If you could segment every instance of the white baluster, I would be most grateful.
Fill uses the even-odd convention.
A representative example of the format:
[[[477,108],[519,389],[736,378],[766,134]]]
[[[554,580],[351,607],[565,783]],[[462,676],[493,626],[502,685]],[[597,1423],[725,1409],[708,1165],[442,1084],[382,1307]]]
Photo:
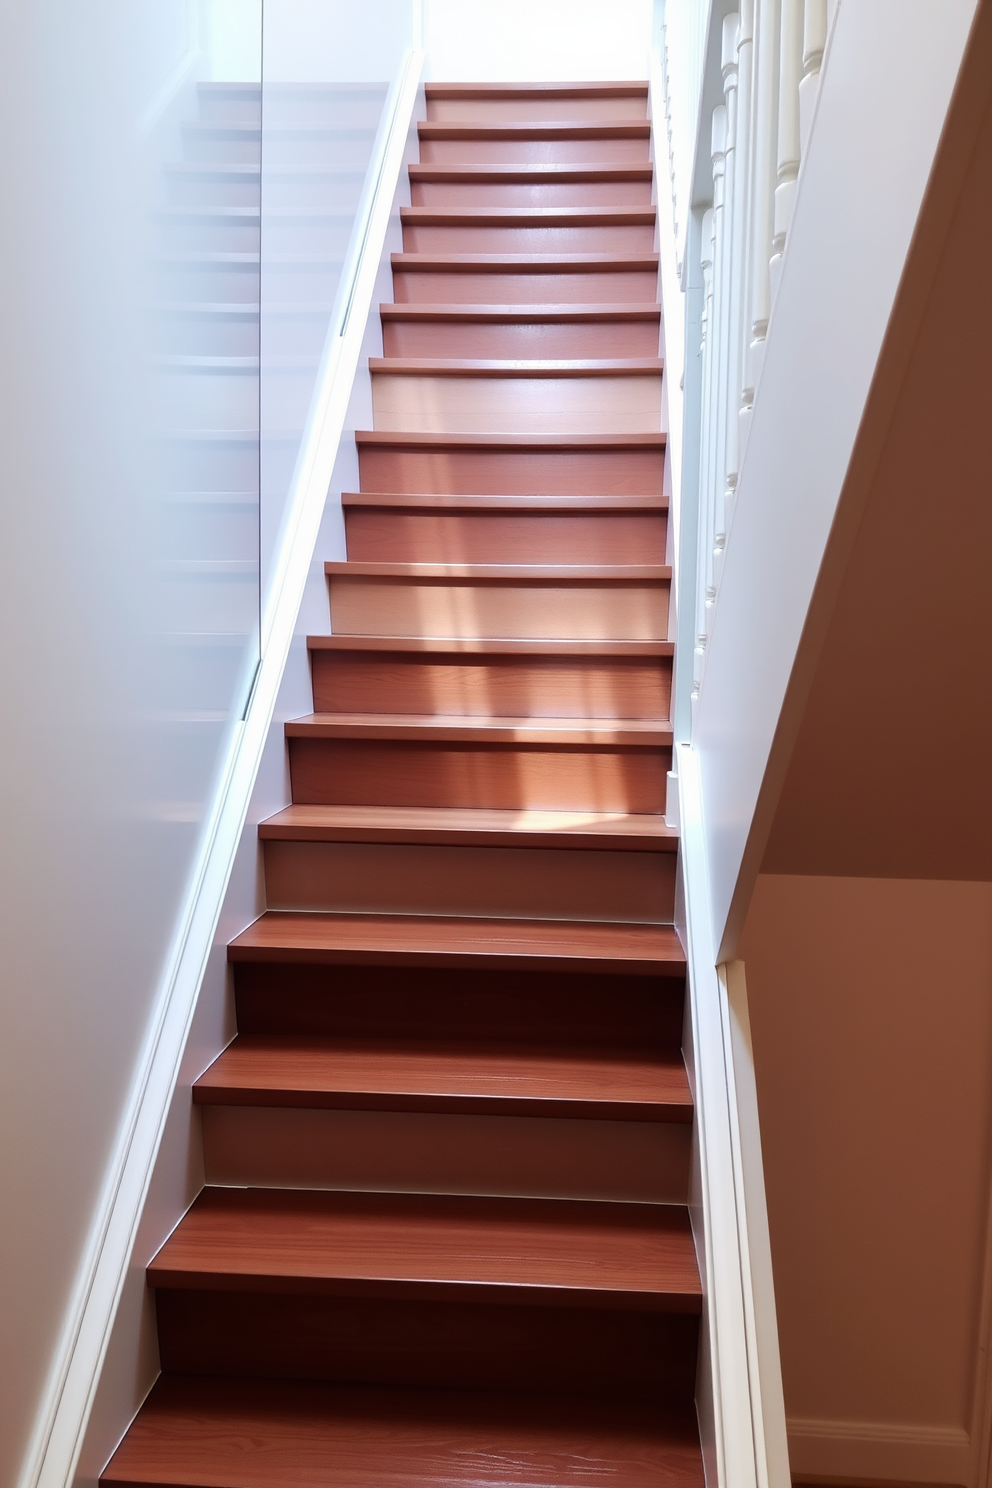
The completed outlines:
[[[778,63],[780,9],[779,0],[757,0],[755,20],[753,117],[752,134],[753,139],[749,265],[750,337],[746,358],[741,426],[741,454],[745,451],[756,387],[759,379],[770,312],[769,264],[773,231],[773,196],[777,162]]]
[[[800,142],[801,156],[805,156],[819,84],[819,77],[827,34],[827,0],[805,0],[803,43],[803,75],[799,87],[800,127]]]
[[[737,397],[735,295],[735,268],[739,247],[738,136],[739,114],[737,58],[738,16],[735,12],[723,20],[721,60],[726,116],[726,132],[723,173],[723,218],[717,264],[717,280],[720,370],[716,436],[717,444],[713,561],[715,590],[719,587],[727,536],[729,448],[732,422],[736,433]]]
[[[749,239],[752,127],[754,0],[742,0],[740,14],[726,17],[724,39],[726,45],[728,27],[736,23],[737,80],[735,169],[734,174],[734,215],[730,309],[731,341],[728,410],[725,532],[729,532],[740,467],[740,440],[739,419],[743,398],[746,348],[749,342],[748,259]]]
[[[786,240],[793,213],[800,159],[800,109],[799,88],[802,71],[803,37],[803,0],[780,0],[779,91],[777,141],[777,182],[774,199],[772,251],[770,261],[770,303],[774,303],[777,292]]]
[[[706,434],[708,427],[710,400],[709,356],[711,339],[709,333],[712,309],[713,227],[713,211],[711,207],[704,214],[701,227],[700,263],[703,280],[703,301],[701,319],[701,356],[702,360],[700,414],[700,428],[702,439],[700,451],[699,502],[696,555],[697,561],[696,598],[696,642],[693,658],[693,698],[697,697],[703,671],[707,636],[706,595],[707,516],[705,506],[708,445]]]
[[[722,505],[723,474],[720,437],[722,324],[724,312],[722,289],[723,266],[726,255],[724,190],[727,135],[727,111],[724,104],[713,109],[711,129],[711,154],[713,181],[713,245],[711,279],[712,286],[710,315],[708,325],[709,403],[709,421],[705,433],[707,449],[706,512],[707,518],[703,536],[706,546],[706,636],[710,634],[710,624],[716,593],[715,553],[717,545],[718,506]]]

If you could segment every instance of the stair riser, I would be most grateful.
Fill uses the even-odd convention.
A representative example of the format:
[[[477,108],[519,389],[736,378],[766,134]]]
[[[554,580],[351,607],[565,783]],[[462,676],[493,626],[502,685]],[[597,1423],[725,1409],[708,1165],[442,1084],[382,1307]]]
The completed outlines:
[[[522,272],[423,270],[400,268],[393,271],[394,298],[397,303],[488,305],[523,304],[654,304],[657,299],[657,271],[626,269],[584,272],[555,271],[538,273]]]
[[[183,158],[186,163],[225,165],[232,164],[259,165],[261,152],[260,131],[257,125],[252,129],[243,131],[212,125],[188,125],[183,128]]]
[[[463,657],[426,658],[407,653],[370,652],[363,655],[317,649],[311,653],[315,711],[349,713],[380,712],[466,716],[668,719],[671,682],[671,661],[587,660],[583,658]]]
[[[340,573],[330,580],[330,606],[333,633],[348,635],[381,634],[408,637],[519,638],[609,640],[668,640],[669,592],[668,582],[564,583],[510,580],[489,583],[349,576]]]
[[[558,1198],[596,1201],[678,1203],[687,1202],[691,1131],[689,1124],[543,1117],[424,1113],[388,1110],[332,1110],[202,1105],[201,1111],[206,1182],[216,1185]]]
[[[667,770],[671,768],[671,750],[568,748],[401,742],[360,739],[342,741],[290,739],[290,758],[293,798],[296,803],[325,804],[437,806],[517,810],[528,809],[662,813],[665,808]]]
[[[682,1045],[685,977],[575,974],[553,960],[546,971],[465,970],[404,964],[369,966],[342,964],[323,966],[276,960],[262,963],[236,962],[233,969],[238,1029],[245,1034],[381,1039],[384,1028],[398,1041],[409,1039],[504,1043],[560,1048],[565,1032],[570,1047],[631,1047],[643,1054],[653,1049],[674,1051]]]
[[[692,1401],[699,1320],[694,1316],[532,1306],[487,1306],[483,1304],[352,1299],[246,1293],[176,1291],[157,1295],[158,1333],[163,1369],[174,1372],[473,1388],[555,1391],[664,1397],[670,1403]]]
[[[415,181],[411,182],[411,204],[433,210],[456,210],[478,208],[534,207],[581,208],[605,206],[618,207],[649,207],[652,203],[652,184],[650,180],[527,182],[488,183],[477,181]]]
[[[261,83],[249,81],[240,86],[220,87],[202,84],[198,87],[199,118],[202,122],[226,124],[252,124],[258,127],[261,121]]]
[[[507,495],[656,495],[663,490],[665,450],[661,449],[508,450],[491,447],[473,448],[396,446],[389,447],[359,446],[359,466],[362,491],[454,494]]]
[[[655,251],[655,230],[653,224],[571,226],[430,226],[405,224],[403,231],[404,251],[412,253],[451,254],[479,253],[496,254],[555,254],[578,253],[623,254]]]
[[[522,324],[462,321],[401,321],[383,319],[384,354],[388,357],[439,357],[465,359],[550,360],[650,357],[659,355],[659,320],[544,323],[532,322]]]
[[[603,164],[649,164],[648,138],[622,138],[563,139],[422,139],[420,146],[420,163],[435,165],[544,164],[574,164],[588,166]]]
[[[652,433],[661,429],[661,376],[597,376],[562,378],[438,377],[373,373],[372,382],[375,429],[432,433]]]
[[[487,124],[532,122],[544,123],[551,117],[557,122],[643,122],[646,117],[646,100],[644,96],[605,96],[595,97],[561,97],[506,98],[490,97],[468,98],[428,97],[427,118],[430,122]]]
[[[675,897],[675,854],[381,843],[352,843],[267,841],[264,850],[266,897],[268,909],[483,916],[495,915],[521,919],[580,919],[672,923]]]

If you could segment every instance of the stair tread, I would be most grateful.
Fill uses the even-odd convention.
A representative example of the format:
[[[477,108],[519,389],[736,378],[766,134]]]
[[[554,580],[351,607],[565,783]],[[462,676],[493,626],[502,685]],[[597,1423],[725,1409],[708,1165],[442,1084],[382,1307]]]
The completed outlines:
[[[674,928],[655,924],[359,914],[292,913],[268,911],[228,944],[228,958],[236,962],[287,962],[317,964],[402,964],[490,968],[562,970],[647,975],[683,975],[686,957]]]
[[[507,272],[553,273],[559,270],[578,272],[599,272],[612,270],[656,270],[660,262],[659,255],[652,252],[620,253],[616,252],[532,253],[434,253],[405,251],[392,253],[391,262],[394,269],[453,271],[492,270]]]
[[[158,1381],[101,1479],[104,1484],[181,1488],[379,1488],[384,1484],[410,1488],[493,1488],[497,1476],[501,1488],[618,1488],[704,1488],[701,1455],[693,1408],[666,1412],[654,1403],[481,1394],[474,1391],[447,1391],[166,1375]]]
[[[426,120],[419,123],[418,131],[420,139],[450,140],[538,140],[649,139],[651,123],[646,119],[640,120],[489,121],[443,122]]]
[[[523,360],[385,357],[371,357],[368,364],[370,372],[393,375],[440,376],[476,376],[518,378],[557,378],[599,376],[662,376],[664,361],[660,357],[645,358]]]
[[[651,163],[611,162],[591,162],[587,164],[567,162],[505,163],[480,163],[467,164],[414,163],[408,168],[411,182],[431,182],[502,184],[519,183],[538,184],[568,182],[630,181],[650,181],[654,175]]]
[[[549,1050],[473,1044],[444,1044],[240,1035],[194,1084],[194,1100],[202,1104],[254,1105],[385,1110],[438,1110],[516,1115],[575,1116],[590,1119],[692,1120],[692,1102],[683,1061],[677,1052],[646,1057],[643,1052],[576,1049]]]
[[[505,510],[517,513],[540,512],[579,514],[593,512],[621,513],[627,511],[668,512],[670,499],[665,495],[468,495],[421,493],[406,493],[346,492],[341,495],[344,507],[403,508],[473,512],[488,510]]]
[[[652,564],[627,565],[607,564],[594,565],[586,564],[559,565],[539,564],[432,563],[381,562],[354,560],[325,561],[324,569],[327,576],[460,579],[476,581],[494,580],[580,582],[664,581],[671,578],[671,566]]]
[[[584,719],[500,718],[465,715],[459,716],[374,713],[315,713],[288,721],[284,725],[286,738],[333,738],[337,737],[453,741],[481,741],[486,743],[607,745],[615,747],[660,747],[671,743],[673,732],[670,722],[650,719]]]
[[[591,449],[665,448],[667,440],[666,432],[606,434],[555,434],[483,433],[479,434],[427,433],[407,431],[357,430],[354,435],[358,446],[395,446],[417,448],[438,448],[471,449],[475,448],[584,450]]]
[[[648,97],[648,82],[639,80],[609,81],[477,82],[429,81],[425,86],[427,98],[471,99],[480,97],[515,98],[597,97],[609,96],[622,97]]]
[[[614,850],[676,851],[680,834],[660,816],[497,809],[315,805],[293,804],[274,814],[259,825],[259,836],[264,840],[314,841],[377,841]]]
[[[487,323],[555,323],[571,321],[608,322],[631,320],[661,320],[661,307],[656,303],[639,302],[591,303],[545,303],[532,305],[443,303],[439,302],[390,303],[380,304],[381,319],[391,320],[439,322],[448,320]]]
[[[527,1301],[596,1302],[656,1309],[699,1310],[701,1289],[687,1211],[680,1206],[386,1193],[214,1188],[205,1188],[147,1268],[152,1287],[266,1287],[399,1296],[424,1291],[511,1301],[522,1290]]]
[[[629,206],[608,206],[576,207],[558,206],[465,207],[444,209],[415,206],[400,207],[401,222],[424,226],[491,226],[496,228],[511,226],[535,226],[654,225],[657,210],[653,207]]]
[[[533,639],[416,637],[341,634],[307,636],[307,649],[358,652],[403,652],[446,655],[516,655],[540,657],[583,656],[602,658],[624,657],[643,658],[670,658],[674,651],[674,642],[657,640],[545,640]]]

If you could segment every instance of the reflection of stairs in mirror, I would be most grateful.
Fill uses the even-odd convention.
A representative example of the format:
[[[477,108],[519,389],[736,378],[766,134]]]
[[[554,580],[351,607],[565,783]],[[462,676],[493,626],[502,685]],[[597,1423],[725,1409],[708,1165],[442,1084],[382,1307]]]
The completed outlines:
[[[105,1484],[216,1488],[314,1488],[324,1484],[701,1485],[703,1472],[693,1407],[701,1289],[686,1210],[692,1108],[681,1052],[685,961],[673,928],[676,834],[664,825],[671,669],[656,265],[645,87],[511,88],[432,86],[391,306],[383,307],[384,358],[373,364],[375,431],[358,434],[361,491],[344,496],[348,562],[327,564],[332,634],[311,638],[314,714],[287,725],[293,804],[262,825],[268,912],[231,944],[239,1036],[198,1082],[207,1186],[151,1265],[163,1374],[104,1475]]]

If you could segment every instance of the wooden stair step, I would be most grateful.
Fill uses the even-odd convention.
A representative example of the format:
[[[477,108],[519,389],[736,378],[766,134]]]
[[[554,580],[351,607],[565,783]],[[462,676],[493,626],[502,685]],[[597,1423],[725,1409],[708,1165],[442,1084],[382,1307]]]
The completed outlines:
[[[629,495],[508,495],[504,494],[466,495],[452,493],[344,492],[341,499],[344,509],[396,510],[405,509],[426,512],[476,513],[485,512],[580,515],[591,513],[604,513],[612,516],[648,512],[667,513],[670,499],[664,494]]]
[[[671,642],[545,642],[478,639],[402,638],[337,635],[308,638],[315,713],[388,713],[576,719],[669,719],[671,691]]]
[[[366,562],[351,560],[325,561],[325,572],[329,577],[464,580],[481,583],[490,582],[550,581],[561,584],[599,582],[605,583],[658,582],[671,580],[671,566],[655,564],[608,565],[582,564],[489,564]]]
[[[290,805],[259,824],[259,838],[264,841],[394,842],[512,847],[570,848],[594,851],[676,852],[679,834],[659,816],[634,816],[615,813],[582,813],[435,808],[404,808]]]
[[[414,206],[405,206],[400,209],[401,223],[412,226],[484,226],[496,229],[513,227],[654,226],[657,212],[654,207],[482,207],[441,210]]]
[[[432,81],[425,84],[427,100],[432,101],[440,99],[470,99],[485,98],[500,99],[519,98],[536,99],[551,105],[560,98],[598,98],[606,97],[647,99],[649,85],[643,81],[627,81],[585,82],[464,82]]]
[[[580,972],[584,974],[653,977],[683,974],[686,958],[676,932],[669,926],[576,921],[542,921],[374,915],[288,914],[266,913],[230,942],[227,956],[232,963],[290,963],[316,965],[397,965],[527,971]]]
[[[519,183],[524,184],[550,184],[562,182],[591,183],[607,181],[632,182],[651,182],[653,178],[652,164],[618,163],[579,164],[567,163],[478,163],[438,165],[422,163],[411,163],[409,174],[410,183],[493,184]],[[243,168],[258,173],[258,166]]]
[[[660,336],[660,306],[649,301],[616,304],[500,306],[477,303],[445,304],[424,300],[380,306],[384,349],[387,356],[484,357],[519,360],[639,357],[656,358]]]
[[[666,439],[664,434],[588,435],[437,435],[358,430],[356,434],[362,491],[545,495],[660,494],[663,488]]]
[[[100,1479],[112,1488],[382,1488],[493,1487],[494,1464],[498,1464],[500,1488],[650,1488],[703,1488],[702,1462],[693,1408],[663,1410],[656,1402],[551,1398],[283,1381],[162,1376]]]
[[[409,1195],[206,1188],[148,1266],[147,1277],[152,1288],[305,1291],[309,1293],[377,1297],[448,1297],[522,1305],[612,1306],[654,1311],[700,1311],[701,1289],[687,1212],[677,1206]]]
[[[421,273],[458,274],[542,275],[624,273],[641,271],[656,273],[660,262],[658,254],[650,252],[618,253],[577,252],[571,253],[418,253],[396,252],[390,256],[394,272],[417,271]],[[226,255],[247,261],[252,255]]]
[[[673,735],[671,723],[650,719],[625,720],[516,718],[510,719],[464,716],[459,717],[395,715],[370,713],[348,714],[319,713],[285,722],[284,729],[287,739],[344,739],[479,742],[490,744],[595,746],[622,749],[670,747]]]
[[[662,376],[664,362],[660,357],[542,360],[463,359],[426,357],[375,357],[368,360],[371,374],[412,377],[448,377],[534,379],[553,379],[609,376],[623,378],[627,377]]]
[[[647,119],[624,120],[568,120],[549,122],[530,121],[466,122],[444,122],[425,120],[417,125],[420,140],[486,141],[491,140],[527,141],[534,140],[550,141],[645,140],[650,139],[650,125]]]
[[[610,1120],[691,1122],[693,1106],[683,1063],[678,1054],[651,1058],[633,1051],[513,1049],[500,1046],[250,1037],[241,1034],[194,1084],[193,1098],[198,1104],[329,1109],[409,1111]]]

